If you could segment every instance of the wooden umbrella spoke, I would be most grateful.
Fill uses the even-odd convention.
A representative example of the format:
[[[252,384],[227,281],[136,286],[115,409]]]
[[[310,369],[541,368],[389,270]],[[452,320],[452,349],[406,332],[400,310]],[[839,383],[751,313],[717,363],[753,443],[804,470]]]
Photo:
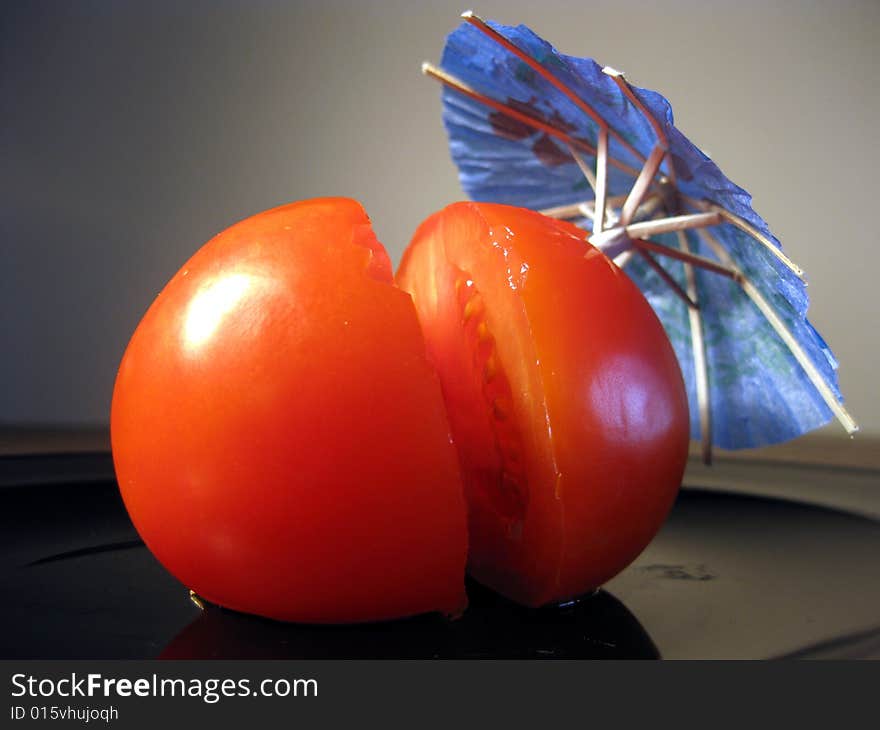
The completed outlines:
[[[606,217],[607,179],[608,141],[608,130],[602,127],[599,132],[597,143],[596,170],[597,185],[596,192],[596,220],[594,224],[594,230],[604,230]]]
[[[658,144],[653,149],[639,174],[633,184],[621,211],[621,223],[626,226],[632,219],[632,217],[647,193],[666,154],[665,148]]]
[[[559,219],[569,219],[581,217],[586,217],[592,220],[595,218],[595,200],[585,200],[578,202],[539,210],[540,214]],[[619,206],[625,200],[625,195],[607,197],[605,208]]]
[[[646,197],[633,216],[633,222],[640,222],[648,220],[661,220],[665,217],[656,215],[665,206],[664,196],[660,193],[653,193]]]
[[[722,206],[709,201],[695,199],[680,193],[680,198],[694,210],[716,212],[728,223],[739,229],[764,246],[790,270],[797,276],[806,283],[806,278],[803,269],[794,262],[777,246],[767,237],[746,221]]]
[[[694,363],[695,387],[700,423],[702,461],[706,464],[712,464],[711,416],[708,389],[708,375],[701,317],[693,267],[690,263],[682,262],[685,274],[686,288],[682,288],[656,259],[643,248],[635,248],[638,253],[660,277],[665,284],[687,305]],[[677,230],[680,248],[684,254],[691,255],[683,231]]]
[[[423,73],[436,79],[445,85],[468,97],[477,101],[512,119],[520,122],[559,140],[568,146],[595,157],[598,151],[584,140],[573,137],[558,127],[489,97],[473,88],[472,86],[428,62],[423,62],[422,67]],[[608,154],[608,163],[636,179],[641,171],[613,157]]]
[[[569,204],[542,209],[537,211],[543,215],[560,220],[569,220],[584,217],[592,221],[596,218],[592,200],[578,203]]]
[[[667,152],[669,148],[669,142],[663,127],[646,106],[641,101],[636,95],[631,86],[626,79],[623,73],[607,66],[603,68],[603,72],[612,78],[626,97],[639,111],[649,122],[654,130],[659,145]],[[669,177],[674,185],[676,182],[676,175],[671,158],[668,165],[669,171]]]
[[[663,218],[656,218],[648,221],[631,223],[625,227],[627,235],[633,238],[642,238],[663,233],[679,231],[720,224],[721,216],[716,212],[698,214],[675,216]]]
[[[711,259],[677,249],[672,248],[650,241],[642,239],[635,239],[630,242],[634,248],[641,249],[687,263],[701,269],[725,276],[736,281],[743,279],[743,275],[737,268],[717,263]]]
[[[665,268],[658,263],[654,257],[643,248],[637,246],[636,251],[660,277],[664,282],[689,308],[695,309],[699,306],[690,296],[674,279]]]
[[[618,132],[592,107],[538,61],[495,30],[471,11],[466,11],[460,16],[470,24],[520,59],[565,96],[597,125],[599,129],[611,134],[614,138],[634,156],[641,161],[645,162],[645,157]]]
[[[544,215],[559,219],[572,219],[584,217],[592,221],[596,219],[596,206],[594,200],[585,200],[575,203],[542,209],[538,211]],[[634,216],[634,221],[641,221],[655,213],[663,204],[663,197],[658,193],[653,193],[644,200]],[[607,196],[605,210],[607,224],[603,228],[608,228],[616,224],[618,218],[614,211],[621,206],[626,199],[626,195]],[[598,232],[598,226],[594,229]]]
[[[635,249],[631,248],[625,250],[613,258],[613,262],[622,270],[625,268],[635,254]]]
[[[594,193],[594,195],[597,195],[598,183],[596,176],[583,158],[576,149],[569,145],[568,150],[574,160],[584,176]]]
[[[688,309],[692,351],[694,363],[695,386],[700,424],[701,446],[702,461],[708,465],[712,463],[712,429],[711,408],[709,394],[708,371],[705,343],[694,268],[690,263],[683,262],[685,278],[685,289],[689,297],[697,305]],[[676,231],[680,250],[687,255],[691,253],[685,230]]]
[[[674,186],[676,182],[676,175],[672,160],[669,156],[669,141],[666,135],[664,128],[637,96],[634,91],[621,72],[606,66],[602,71],[607,75],[612,78],[624,95],[651,125],[655,133],[657,141],[642,169],[642,175],[635,181],[621,215],[621,219],[625,226],[630,221],[633,213],[639,206],[648,186],[643,178],[648,177],[652,181],[660,169],[663,160],[667,159],[668,176]]]
[[[735,279],[740,285],[744,292],[755,305],[801,366],[820,395],[844,428],[851,435],[859,430],[858,424],[839,401],[815,365],[801,346],[794,335],[770,304],[744,274],[738,270],[731,256],[716,238],[707,229],[699,229],[698,233],[709,246],[718,258],[730,268],[736,271],[738,275]]]

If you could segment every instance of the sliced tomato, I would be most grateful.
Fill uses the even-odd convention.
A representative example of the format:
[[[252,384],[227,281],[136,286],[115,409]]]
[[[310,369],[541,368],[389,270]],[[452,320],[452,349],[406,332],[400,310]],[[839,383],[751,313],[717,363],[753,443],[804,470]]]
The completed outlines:
[[[586,241],[582,230],[523,209],[491,204],[457,203],[432,216],[418,230],[396,274],[399,286],[413,295],[431,360],[437,367],[463,472],[469,512],[469,569],[475,578],[516,601],[535,606],[580,595],[602,584],[630,563],[656,534],[677,494],[687,454],[688,414],[684,385],[674,352],[650,305],[624,273]]]
[[[122,496],[135,525],[153,554],[184,584],[219,605],[278,619],[309,622],[346,622],[385,619],[431,611],[455,613],[463,609],[467,535],[461,480],[437,376],[430,365],[411,298],[393,285],[390,262],[360,205],[348,199],[317,199],[276,208],[236,224],[207,243],[174,276],[149,309],[134,334],[122,360],[114,392],[111,421],[113,453]]]

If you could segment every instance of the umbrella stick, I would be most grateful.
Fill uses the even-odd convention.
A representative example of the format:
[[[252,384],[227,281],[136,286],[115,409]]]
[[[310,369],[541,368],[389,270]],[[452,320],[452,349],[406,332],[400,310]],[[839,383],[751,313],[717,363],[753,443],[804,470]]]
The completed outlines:
[[[617,267],[622,271],[625,269],[627,264],[631,261],[633,256],[635,256],[636,252],[635,248],[629,248],[611,259]]]
[[[651,218],[658,221],[658,218],[654,215],[664,204],[664,198],[662,194],[657,193],[653,193],[648,196],[637,210],[633,217],[634,222],[642,221]]]
[[[661,278],[680,299],[687,305],[689,309],[698,309],[697,304],[674,279],[663,266],[658,263],[655,258],[644,249],[636,247],[637,252]]]
[[[466,96],[494,109],[502,114],[555,138],[566,144],[594,157],[598,152],[593,147],[583,140],[572,137],[553,125],[512,108],[481,93],[463,81],[428,62],[423,62],[422,67],[423,73],[436,79]],[[640,171],[608,155],[608,162],[612,165],[636,178],[640,175]]]
[[[806,283],[804,271],[796,264],[776,245],[767,237],[761,233],[746,221],[719,205],[703,200],[697,200],[681,193],[681,198],[691,207],[697,210],[717,212],[725,221],[733,225],[763,245],[800,279]]]
[[[600,127],[597,143],[596,168],[596,176],[597,184],[595,190],[595,205],[596,215],[593,227],[593,232],[600,232],[604,229],[606,217],[605,213],[607,190],[607,168],[608,146],[608,128]]]
[[[743,275],[737,269],[724,266],[704,257],[682,251],[642,239],[632,239],[631,244],[638,249],[642,249],[678,260],[708,271],[725,276],[736,281],[743,279]]]
[[[690,215],[685,215],[656,219],[642,222],[632,223],[626,226],[627,235],[631,237],[644,237],[693,228],[715,225],[721,223],[721,215],[715,211]]]
[[[624,94],[634,105],[649,122],[652,126],[658,139],[658,145],[668,150],[669,145],[667,136],[663,127],[660,123],[636,95],[632,88],[626,80],[623,73],[606,66],[603,70],[604,73],[612,78]],[[669,177],[672,183],[676,185],[676,177],[673,163],[670,157],[668,163],[669,173]]]
[[[686,292],[673,278],[664,267],[659,264],[653,256],[643,249],[635,248],[638,253],[672,290],[688,307],[694,363],[696,391],[700,421],[702,461],[707,465],[711,465],[712,455],[711,426],[708,393],[708,382],[700,316],[694,277],[693,268],[689,263],[683,263],[688,288]],[[689,253],[686,242],[681,244],[685,253]],[[679,240],[683,236],[683,232],[678,230]]]
[[[635,253],[634,249],[630,248],[622,252],[613,258],[613,263],[623,270],[632,258]]]
[[[839,401],[815,365],[803,349],[787,326],[763,296],[744,274],[738,271],[730,255],[712,234],[705,229],[699,229],[698,232],[721,260],[731,266],[739,274],[735,279],[749,298],[756,306],[776,332],[801,366],[828,406],[850,436],[859,430],[858,424]]]
[[[583,202],[541,209],[537,212],[549,217],[559,219],[569,219],[581,217],[585,217],[591,220],[595,219],[595,214],[592,204],[592,200]]]
[[[591,200],[538,210],[541,214],[551,217],[561,219],[567,219],[581,217],[585,217],[591,220],[595,220],[595,202]],[[613,207],[621,205],[626,198],[624,194],[607,198],[606,203],[606,207]],[[647,203],[660,197],[656,195],[653,195],[648,198]]]
[[[607,130],[601,129],[600,133],[596,159],[597,170],[595,175],[580,155],[573,147],[569,146],[569,151],[575,161],[594,192],[595,198],[593,210],[587,216],[593,221],[592,232],[599,232],[604,229],[607,216],[606,205],[607,181]],[[579,208],[583,213],[583,205]]]
[[[666,147],[658,143],[652,150],[645,164],[637,177],[623,206],[621,213],[621,222],[624,226],[629,224],[648,190],[666,154]]]
[[[708,372],[701,316],[694,269],[691,264],[683,262],[686,286],[689,297],[697,306],[688,309],[692,349],[694,361],[695,386],[700,423],[702,461],[708,465],[712,462],[711,408],[709,399]],[[687,255],[691,253],[685,231],[679,230],[677,234],[680,250]]]
[[[595,218],[595,212],[590,202],[571,204],[538,210],[538,212],[548,217],[562,220],[573,219],[583,217],[593,221]]]
[[[597,187],[597,179],[593,172],[578,152],[570,144],[568,147],[569,152],[581,171],[597,198],[598,200]]]
[[[644,163],[645,157],[608,124],[605,119],[570,88],[535,59],[492,28],[483,20],[469,10],[462,13],[461,17],[484,34],[516,56],[551,84],[594,121],[600,130],[605,130],[606,136],[610,132],[619,143],[638,159]]]

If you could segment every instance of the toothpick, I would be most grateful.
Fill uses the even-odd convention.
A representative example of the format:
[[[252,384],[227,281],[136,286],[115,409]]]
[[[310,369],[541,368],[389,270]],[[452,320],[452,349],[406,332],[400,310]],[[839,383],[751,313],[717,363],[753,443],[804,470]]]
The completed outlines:
[[[438,80],[462,94],[496,110],[509,117],[559,140],[565,144],[595,157],[596,149],[583,140],[572,137],[557,127],[495,100],[481,93],[465,82],[428,62],[422,62],[422,73]],[[639,170],[609,156],[609,163],[637,179]]]
[[[702,461],[709,466],[712,461],[711,407],[710,403],[706,351],[694,269],[689,263],[683,262],[687,295],[697,306],[688,309],[691,338],[691,345],[694,363],[695,388],[700,424]],[[679,230],[677,234],[680,250],[690,256],[691,252],[685,231]]]
[[[798,342],[794,335],[772,307],[747,277],[737,270],[738,275],[736,279],[745,293],[756,306],[801,366],[816,389],[847,432],[851,435],[859,430],[858,424],[839,401],[815,365]],[[736,264],[726,250],[707,229],[698,229],[698,233],[710,246],[717,257],[731,268],[736,270]]]

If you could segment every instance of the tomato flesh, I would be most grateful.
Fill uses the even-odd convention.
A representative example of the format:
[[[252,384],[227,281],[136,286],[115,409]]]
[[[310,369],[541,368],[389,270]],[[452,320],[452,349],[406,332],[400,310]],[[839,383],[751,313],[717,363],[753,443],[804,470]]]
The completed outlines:
[[[412,295],[427,343],[428,353],[439,374],[464,477],[469,526],[469,571],[479,580],[518,602],[535,606],[580,595],[602,584],[635,559],[659,529],[677,493],[687,456],[688,414],[683,380],[672,347],[649,304],[624,273],[586,241],[581,230],[527,210],[492,204],[458,203],[429,218],[418,230],[397,273],[398,284]]]
[[[310,622],[347,622],[386,619],[432,611],[456,613],[463,609],[467,533],[461,479],[437,376],[428,359],[411,297],[394,286],[390,263],[361,206],[348,199],[317,199],[280,207],[236,224],[202,247],[167,284],[141,321],[123,357],[114,392],[111,419],[113,453],[121,493],[134,523],[149,548],[171,573],[206,599],[231,608],[283,620]]]

